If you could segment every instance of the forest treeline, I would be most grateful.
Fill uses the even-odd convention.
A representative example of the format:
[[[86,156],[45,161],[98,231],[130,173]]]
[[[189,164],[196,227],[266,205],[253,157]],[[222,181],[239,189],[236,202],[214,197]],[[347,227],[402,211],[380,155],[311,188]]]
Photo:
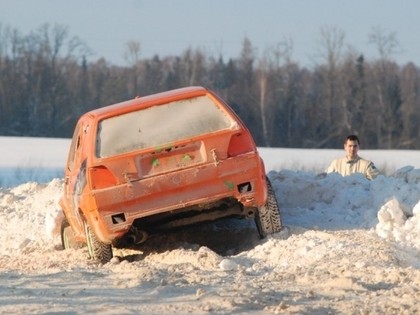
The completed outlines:
[[[141,46],[139,42],[131,42],[125,47],[127,66],[116,66],[102,58],[88,62],[89,48],[76,37],[71,37],[67,27],[58,25],[52,26],[45,24],[35,31],[25,35],[14,29],[0,25],[0,135],[8,136],[59,137],[70,138],[79,115],[89,110],[136,97],[176,88],[194,85],[204,86],[216,92],[235,110],[249,128],[259,146],[306,148],[341,148],[344,137],[350,133],[359,134],[364,149],[420,149],[420,79],[419,70],[414,63],[399,65],[391,58],[397,42],[394,36],[377,31],[369,37],[378,50],[378,59],[367,62],[362,53],[350,49],[344,50],[344,34],[338,29],[324,29],[321,33],[319,61],[309,68],[300,65],[292,59],[292,43],[284,41],[257,56],[256,51],[249,39],[244,38],[240,53],[237,58],[224,60],[223,56],[209,56],[203,50],[187,48],[180,56],[155,56],[151,58],[141,58]]]

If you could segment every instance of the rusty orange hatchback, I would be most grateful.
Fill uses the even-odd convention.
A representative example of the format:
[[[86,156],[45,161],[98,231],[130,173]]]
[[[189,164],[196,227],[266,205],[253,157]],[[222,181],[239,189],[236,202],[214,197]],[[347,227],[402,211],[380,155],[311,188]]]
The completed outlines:
[[[113,257],[112,249],[135,246],[147,240],[148,235],[172,228],[228,217],[253,218],[261,237],[278,232],[283,228],[275,194],[265,173],[264,165],[249,130],[224,101],[211,91],[202,87],[188,87],[142,97],[90,111],[81,116],[76,126],[70,147],[65,175],[64,191],[60,203],[65,215],[61,229],[61,238],[64,249],[87,245],[90,257],[105,263]]]

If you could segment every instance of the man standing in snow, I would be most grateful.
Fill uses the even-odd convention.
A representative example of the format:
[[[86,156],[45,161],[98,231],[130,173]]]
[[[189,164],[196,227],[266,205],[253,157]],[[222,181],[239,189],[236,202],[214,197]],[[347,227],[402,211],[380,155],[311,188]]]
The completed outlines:
[[[375,178],[379,175],[379,171],[371,161],[362,158],[358,156],[358,152],[360,143],[358,137],[355,135],[349,135],[346,139],[344,143],[344,150],[347,152],[345,157],[333,160],[329,167],[328,167],[326,171],[327,173],[336,172],[344,176],[350,175],[354,173],[362,173],[367,179],[371,180]]]

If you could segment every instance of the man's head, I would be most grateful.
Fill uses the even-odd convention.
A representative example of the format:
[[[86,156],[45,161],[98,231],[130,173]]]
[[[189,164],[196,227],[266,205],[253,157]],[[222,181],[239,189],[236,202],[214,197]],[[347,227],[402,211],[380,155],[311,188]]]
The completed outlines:
[[[344,143],[344,150],[346,151],[346,155],[348,159],[352,160],[356,158],[358,155],[358,151],[360,143],[358,137],[355,135],[349,135],[346,139]]]

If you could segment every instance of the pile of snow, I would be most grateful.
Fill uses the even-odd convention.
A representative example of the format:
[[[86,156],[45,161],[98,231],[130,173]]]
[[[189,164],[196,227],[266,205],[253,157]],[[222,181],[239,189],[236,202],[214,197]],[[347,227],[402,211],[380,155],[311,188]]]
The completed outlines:
[[[398,170],[393,176],[385,176],[381,175],[373,181],[369,181],[359,174],[343,177],[337,174],[316,174],[308,172],[290,171],[271,172],[270,175],[280,202],[284,219],[286,224],[318,230],[329,230],[366,229],[374,228],[380,237],[396,242],[405,247],[420,250],[420,170],[409,166]]]
[[[309,314],[341,313],[346,314],[414,314],[420,312],[420,181],[420,170],[414,166],[405,166],[371,181],[357,174],[346,177],[314,171],[308,160],[304,171],[278,166],[287,164],[287,152],[283,150],[279,156],[271,150],[264,151],[263,155],[269,170],[268,175],[277,194],[285,230],[260,241],[253,221],[228,220],[197,226],[150,238],[139,250],[115,250],[115,259],[103,266],[87,258],[87,248],[61,251],[59,231],[62,215],[58,203],[63,187],[63,180],[60,176],[46,182],[29,182],[0,188],[0,219],[3,224],[0,234],[0,277],[2,285],[2,294],[0,298],[0,313],[90,313],[123,314],[132,313],[165,314],[182,313],[205,314],[213,313],[224,314]]]
[[[409,167],[399,170],[394,176],[380,176],[371,182],[359,175],[345,177],[335,174],[317,174],[299,171],[271,171],[269,174],[280,204],[284,225],[316,230],[374,229],[379,236],[390,241],[396,242],[405,247],[420,250],[420,170]],[[4,223],[0,237],[0,254],[29,247],[34,243],[47,245],[53,240],[59,238],[59,227],[63,215],[58,204],[62,191],[62,179],[54,179],[48,185],[31,182],[7,189],[0,189],[0,218]]]

